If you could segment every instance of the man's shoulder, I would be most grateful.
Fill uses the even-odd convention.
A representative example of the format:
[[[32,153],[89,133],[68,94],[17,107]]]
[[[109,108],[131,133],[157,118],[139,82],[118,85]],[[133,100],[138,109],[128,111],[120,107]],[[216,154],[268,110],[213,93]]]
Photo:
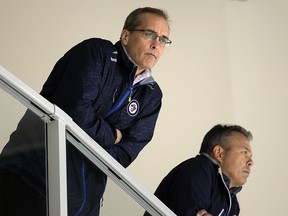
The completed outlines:
[[[196,172],[196,173],[201,172],[208,172],[209,170],[211,171],[215,169],[215,167],[214,165],[209,159],[202,155],[197,155],[197,156],[190,158],[182,162],[177,166],[173,169],[176,170],[179,172],[187,173],[191,173]],[[189,171],[191,172],[186,172]]]
[[[215,169],[211,165],[211,161],[210,163],[209,159],[202,155],[198,155],[195,157],[193,157],[186,160],[182,162],[175,167],[167,174],[163,180],[162,184],[169,184],[172,182],[181,182],[181,184],[189,184],[192,182],[202,182],[206,184],[207,182],[211,181],[212,177],[215,173]]]
[[[185,160],[178,165],[185,166],[190,166],[192,165],[199,166],[199,164],[207,165],[210,164],[210,160],[206,157],[202,155],[196,155],[195,157],[189,158],[186,160]]]
[[[99,38],[88,38],[90,39],[86,39],[79,43],[79,45],[85,45],[89,46],[89,45],[94,47],[95,46],[101,48],[115,50],[115,48],[114,44],[110,41],[105,39]]]

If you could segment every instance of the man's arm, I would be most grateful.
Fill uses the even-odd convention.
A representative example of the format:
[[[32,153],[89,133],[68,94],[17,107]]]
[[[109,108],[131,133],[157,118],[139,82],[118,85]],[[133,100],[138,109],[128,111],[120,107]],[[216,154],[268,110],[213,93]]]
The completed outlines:
[[[62,109],[88,134],[98,143],[102,146],[109,145],[113,145],[117,139],[117,134],[115,128],[98,115],[97,114],[93,105],[93,104],[99,93],[99,85],[102,81],[101,77],[102,61],[103,55],[101,55],[101,47],[96,43],[91,44],[91,43],[82,42],[71,49],[56,63],[47,81],[46,81],[40,94]]]
[[[161,105],[161,98],[159,98],[159,101],[154,101],[149,104],[153,107],[148,113],[138,116],[136,121],[131,125],[127,128],[122,129],[120,128],[122,136],[121,140],[116,145],[112,145],[104,147],[107,152],[117,160],[120,164],[126,168],[135,160],[139,153],[149,142],[153,136],[156,123],[160,111]],[[118,125],[115,126],[118,127]]]

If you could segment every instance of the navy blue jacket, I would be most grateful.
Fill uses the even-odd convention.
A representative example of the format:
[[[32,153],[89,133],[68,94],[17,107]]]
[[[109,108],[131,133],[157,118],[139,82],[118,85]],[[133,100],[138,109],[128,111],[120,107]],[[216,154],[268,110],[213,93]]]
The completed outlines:
[[[228,189],[229,181],[221,172],[221,170],[217,164],[208,157],[203,155],[198,155],[195,157],[187,160],[181,163],[169,172],[167,176],[162,180],[155,192],[155,196],[157,197],[165,204],[178,216],[195,216],[199,210],[204,209],[213,215],[220,216],[230,216],[239,215],[240,210],[236,195],[241,189],[241,187],[230,190]]]
[[[110,41],[93,38],[81,42],[68,51],[55,65],[40,94],[69,114],[76,123],[121,164],[126,168],[133,161],[144,147],[152,138],[161,105],[162,93],[157,83],[150,77],[132,86],[137,67],[128,58],[119,40],[114,46]],[[45,125],[35,114],[28,110],[20,121],[16,130],[12,134],[8,143],[4,148],[0,157],[0,172],[10,172],[17,175],[41,195],[45,198],[46,190],[44,137]],[[99,203],[105,189],[107,177],[70,144],[67,148],[68,198],[68,215],[97,215],[99,210]],[[114,143],[116,138],[115,127],[122,132],[123,138],[116,146]]]
[[[109,41],[98,39],[89,39],[75,46],[62,57],[56,64],[48,79],[44,85],[40,94],[58,106],[71,116],[73,120],[97,142],[111,154],[121,164],[126,167],[136,158],[138,154],[143,148],[152,138],[156,122],[161,105],[162,93],[158,85],[152,78],[132,86],[136,70],[135,66],[128,58],[119,40],[115,46]],[[128,108],[129,98],[136,103],[138,109],[136,114],[129,113]],[[116,138],[115,128],[120,129],[123,135],[122,141],[119,144],[113,145]],[[107,115],[116,105],[120,105],[119,109],[108,116]]]

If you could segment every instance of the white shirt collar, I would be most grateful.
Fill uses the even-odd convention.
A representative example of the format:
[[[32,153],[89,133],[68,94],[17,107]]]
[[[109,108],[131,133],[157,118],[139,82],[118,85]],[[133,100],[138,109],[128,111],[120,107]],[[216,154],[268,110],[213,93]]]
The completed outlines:
[[[151,69],[147,69],[140,74],[136,76],[133,82],[133,86],[134,85],[139,82],[147,78],[152,76],[152,71]]]

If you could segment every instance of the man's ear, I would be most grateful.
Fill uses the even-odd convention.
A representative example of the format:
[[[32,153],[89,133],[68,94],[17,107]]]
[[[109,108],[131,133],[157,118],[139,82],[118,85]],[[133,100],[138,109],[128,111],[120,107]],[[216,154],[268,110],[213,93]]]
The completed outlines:
[[[121,33],[121,38],[120,36],[123,45],[127,45],[130,32],[128,30],[124,29],[123,29]]]
[[[213,149],[213,157],[221,164],[223,160],[224,152],[223,146],[222,148],[220,145],[216,145]]]

